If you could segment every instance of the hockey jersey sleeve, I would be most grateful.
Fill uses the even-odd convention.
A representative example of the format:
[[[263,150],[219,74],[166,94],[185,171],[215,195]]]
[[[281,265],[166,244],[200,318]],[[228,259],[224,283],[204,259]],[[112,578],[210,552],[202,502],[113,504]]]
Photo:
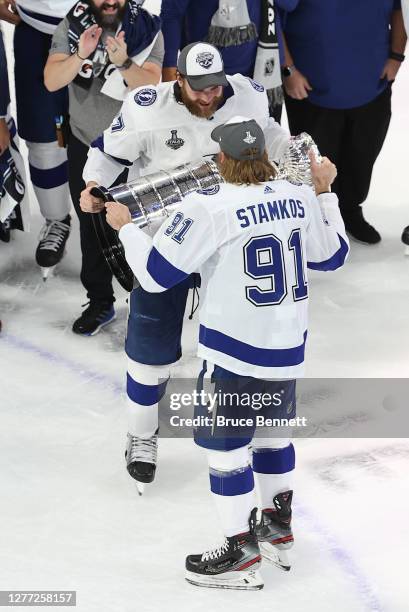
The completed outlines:
[[[349,243],[346,235],[345,228],[339,209],[337,196],[332,193],[321,194],[317,198],[311,189],[310,191],[310,208],[311,216],[307,231],[307,243],[306,247],[307,257],[307,268],[320,271],[332,271],[337,269],[343,265],[349,252]]]
[[[103,134],[91,143],[86,164],[83,171],[83,178],[85,182],[94,181],[109,188],[125,167],[131,167],[136,160],[140,157],[144,147],[142,134],[136,129],[138,109],[134,103],[133,98],[134,92],[131,92],[124,101],[120,111]]]
[[[283,128],[270,116],[264,129],[267,150],[269,158],[273,161],[279,162],[287,150],[290,140],[290,134]]]
[[[289,132],[280,126],[269,114],[269,106],[267,94],[264,87],[250,78],[246,78],[248,90],[247,102],[250,106],[242,112],[247,112],[247,116],[254,118],[262,128],[264,132],[266,144],[266,148],[270,159],[278,162],[284,154],[290,141],[290,136]]]
[[[145,290],[151,292],[162,292],[183,281],[193,272],[197,270],[217,249],[217,236],[216,225],[206,207],[195,201],[194,192],[185,198],[179,210],[173,213],[161,226],[153,238],[131,223],[123,226],[119,233],[119,238],[124,246],[126,259],[138,281]]]

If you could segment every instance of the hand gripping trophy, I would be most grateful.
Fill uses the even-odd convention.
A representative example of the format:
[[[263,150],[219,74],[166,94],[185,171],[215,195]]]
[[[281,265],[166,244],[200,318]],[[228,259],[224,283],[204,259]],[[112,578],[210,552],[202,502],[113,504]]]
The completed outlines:
[[[162,221],[178,207],[186,195],[194,191],[209,189],[223,182],[216,161],[204,160],[195,164],[186,164],[178,167],[170,172],[160,171],[143,177],[137,180],[107,189],[103,186],[93,187],[91,194],[106,201],[116,201],[127,206],[135,223],[141,228],[147,227],[155,222]],[[281,162],[277,167],[277,179],[284,179],[297,184],[305,183],[311,185],[309,150],[313,151],[318,162],[320,158],[320,154],[312,138],[306,132],[290,139],[289,146]],[[118,238],[117,232],[111,228],[107,229],[101,222],[102,213],[93,215],[95,227],[103,253],[115,277],[124,289],[131,291],[134,285],[134,276],[126,261],[123,248]]]

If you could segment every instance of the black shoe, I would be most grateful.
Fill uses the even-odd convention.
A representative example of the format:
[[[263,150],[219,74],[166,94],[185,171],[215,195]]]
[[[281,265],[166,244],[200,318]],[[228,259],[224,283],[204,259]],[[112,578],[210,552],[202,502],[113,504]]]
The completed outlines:
[[[258,570],[261,563],[261,556],[255,532],[256,516],[257,509],[253,508],[249,521],[249,531],[245,533],[226,538],[223,544],[217,548],[197,555],[189,555],[186,559],[186,579],[189,583],[199,586],[214,588],[221,588],[245,590],[257,590],[263,588],[264,584]]]
[[[71,218],[69,214],[61,221],[53,221],[47,220],[40,234],[40,240],[36,252],[36,258],[37,264],[43,268],[49,268],[57,264],[62,259],[65,249],[65,245],[70,233],[70,226]]]
[[[352,239],[360,243],[371,245],[379,243],[381,241],[381,237],[378,231],[365,220],[361,209],[357,211],[350,214],[343,214],[346,231]]]
[[[0,222],[0,240],[7,243],[10,241],[11,233],[11,227],[10,220],[8,217],[4,222]]]
[[[115,319],[115,311],[112,303],[89,302],[89,305],[79,318],[73,323],[72,331],[75,333],[86,336],[91,336],[96,334],[103,327],[111,322]]]

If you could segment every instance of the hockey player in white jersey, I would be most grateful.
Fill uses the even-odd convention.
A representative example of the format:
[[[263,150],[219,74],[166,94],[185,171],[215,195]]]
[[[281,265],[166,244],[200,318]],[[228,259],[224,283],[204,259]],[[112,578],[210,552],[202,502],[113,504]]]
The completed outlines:
[[[44,86],[43,73],[54,30],[76,0],[17,0],[15,4],[20,18],[20,23],[16,26],[14,38],[15,75],[18,133],[26,141],[31,181],[45,222],[36,252],[36,261],[41,268],[45,280],[49,270],[62,258],[70,231],[70,210],[71,204],[68,186],[67,157],[65,149],[58,146],[56,132],[57,124],[67,112],[68,93],[66,89],[51,94]]]
[[[270,158],[278,160],[288,146],[289,136],[269,115],[267,95],[262,86],[241,75],[225,76],[221,55],[214,46],[203,43],[196,43],[186,47],[180,55],[178,63],[179,76],[176,82],[163,83],[156,87],[139,88],[128,95],[118,116],[90,150],[83,177],[88,186],[81,196],[81,207],[85,212],[99,211],[103,204],[91,196],[90,191],[97,184],[107,185],[112,183],[126,164],[131,168],[135,161],[142,176],[158,170],[169,170],[183,164],[216,154],[219,146],[210,138],[213,129],[239,113],[246,113],[255,117],[265,131]],[[150,482],[154,479],[156,460],[158,417],[157,404],[165,389],[157,381],[169,378],[169,366],[181,358],[181,335],[185,306],[191,278],[185,278],[183,282],[160,295],[155,295],[138,286],[131,293],[126,348],[128,359],[127,391],[128,397],[128,429],[127,468],[132,477],[141,482]]]
[[[186,558],[187,581],[200,586],[243,589],[262,589],[263,582],[258,570],[262,557],[273,561],[275,548],[288,548],[293,542],[291,524],[291,476],[295,463],[294,449],[288,436],[278,440],[266,426],[262,431],[263,438],[255,437],[255,418],[248,424],[246,419],[255,415],[253,407],[241,401],[242,395],[280,397],[276,405],[266,404],[258,413],[267,418],[293,418],[295,414],[295,378],[303,375],[309,289],[307,268],[324,271],[337,269],[344,263],[349,247],[336,195],[330,193],[330,186],[336,175],[335,166],[325,158],[320,166],[312,159],[312,174],[315,190],[303,185],[297,186],[282,180],[273,181],[274,170],[267,157],[263,132],[255,121],[237,117],[213,131],[212,136],[220,145],[219,165],[225,184],[189,195],[152,238],[131,223],[128,209],[121,204],[107,203],[107,220],[119,233],[128,261],[138,280],[147,291],[161,292],[184,279],[194,270],[200,270],[202,281],[198,356],[215,365],[213,375],[218,396],[217,417],[242,417],[245,426],[215,424],[195,429],[195,442],[207,449],[211,488],[226,539],[219,548]],[[254,476],[258,481],[261,497],[262,518],[257,527],[255,520]],[[247,448],[251,441],[253,458],[251,467]],[[197,414],[206,411],[208,407],[199,407]]]

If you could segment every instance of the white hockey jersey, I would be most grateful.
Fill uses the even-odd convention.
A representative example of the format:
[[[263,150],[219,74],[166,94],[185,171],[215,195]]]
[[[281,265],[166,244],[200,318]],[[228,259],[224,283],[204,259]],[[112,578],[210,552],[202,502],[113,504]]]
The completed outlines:
[[[265,379],[297,378],[303,375],[304,352],[307,334],[308,285],[307,268],[325,271],[334,270],[343,265],[349,250],[348,241],[335,194],[323,194],[317,198],[311,187],[299,186],[280,180],[247,187],[225,184],[191,194],[185,198],[179,209],[166,220],[152,239],[134,225],[128,223],[118,233],[125,249],[126,259],[143,288],[150,292],[160,292],[180,282],[190,273],[199,271],[202,278],[200,319],[199,356],[238,374]]]
[[[60,22],[67,14],[77,0],[17,0],[17,8],[21,19],[29,25],[40,31],[48,34],[52,34]]]
[[[266,144],[272,159],[279,159],[288,145],[290,134],[269,117],[267,96],[263,87],[246,77],[237,74],[227,77],[234,93],[216,112],[211,119],[200,118],[191,114],[183,103],[178,103],[175,98],[173,82],[162,83],[156,87],[142,87],[130,92],[123,104],[121,111],[101,137],[95,142],[90,150],[83,175],[85,182],[94,181],[107,187],[112,184],[122,170],[124,165],[131,166],[137,159],[141,176],[160,170],[170,170],[182,164],[196,161],[206,156],[212,156],[220,150],[218,144],[209,137],[213,129],[236,115],[251,117],[257,121],[265,132]]]

